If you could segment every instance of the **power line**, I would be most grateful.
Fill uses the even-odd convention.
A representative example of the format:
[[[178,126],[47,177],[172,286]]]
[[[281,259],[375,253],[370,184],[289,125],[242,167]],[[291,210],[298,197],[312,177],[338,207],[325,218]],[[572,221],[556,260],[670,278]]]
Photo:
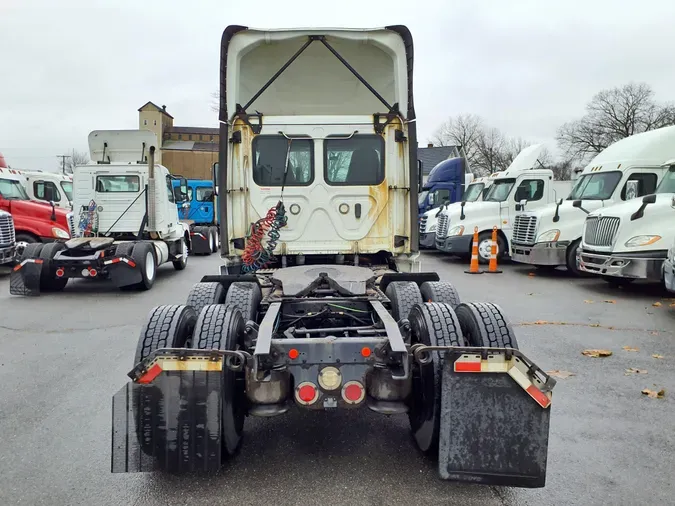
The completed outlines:
[[[62,158],[62,171],[64,175],[65,173],[65,159],[68,158],[73,158],[69,155],[57,155],[57,157]]]

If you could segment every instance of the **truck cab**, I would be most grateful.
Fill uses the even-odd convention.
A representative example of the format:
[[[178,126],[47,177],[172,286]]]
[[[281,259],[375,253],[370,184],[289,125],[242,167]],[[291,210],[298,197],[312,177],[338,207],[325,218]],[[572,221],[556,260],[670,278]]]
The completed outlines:
[[[178,202],[178,211],[180,219],[185,220],[191,220],[198,224],[214,224],[214,185],[212,180],[199,180],[187,179],[187,201],[183,202]],[[180,180],[173,180],[174,191],[180,188]]]
[[[32,200],[47,202],[53,201],[56,206],[68,210],[72,210],[72,195],[73,181],[72,176],[68,175],[47,172],[35,171],[20,171],[25,178],[25,187],[27,193]]]
[[[218,193],[228,197],[220,200],[223,273],[241,271],[242,259],[251,260],[252,225],[266,218],[266,223],[285,224],[265,258],[256,263],[291,265],[317,261],[358,262],[382,260],[402,271],[418,270],[418,190],[420,186],[416,132],[412,99],[412,70],[404,39],[394,28],[357,32],[345,30],[247,30],[239,34],[235,28],[230,41],[225,34],[222,58],[226,60],[226,78],[221,85],[220,138],[229,140],[219,159]],[[293,66],[278,73],[280,59]]]
[[[664,279],[664,264],[675,238],[675,158],[664,164],[665,173],[655,191],[640,198],[635,198],[590,212],[586,217],[583,229],[580,250],[578,254],[580,270],[603,278],[611,284],[620,285],[639,280],[656,283],[662,283]],[[634,196],[638,190],[633,190]]]
[[[611,145],[601,152],[585,167],[567,198],[533,211],[528,209],[515,219],[511,253],[512,259],[517,262],[540,266],[566,266],[571,273],[578,274],[577,255],[582,237],[582,231],[587,213],[654,192],[658,184],[668,169],[662,165],[666,160],[675,157],[675,127],[666,127],[625,138]],[[634,192],[628,191],[631,184],[636,188]]]
[[[420,216],[431,209],[437,208],[444,204],[461,201],[468,185],[473,181],[473,174],[467,171],[467,166],[465,158],[461,156],[459,150],[455,147],[455,152],[453,157],[442,161],[432,169],[418,197],[418,212]]]
[[[467,202],[441,211],[436,234],[436,249],[462,257],[469,257],[474,230],[479,231],[479,262],[486,263],[490,260],[492,229],[497,228],[497,257],[501,258],[508,253],[515,216],[525,209],[536,209],[554,201],[560,192],[565,192],[562,182],[554,186],[552,170],[540,168],[538,157],[545,147],[541,144],[527,147],[516,157],[506,171],[494,178],[493,183],[483,200],[479,202]],[[567,182],[567,188],[571,187],[571,182]]]
[[[420,218],[419,227],[420,225],[420,248],[434,248],[438,218],[441,209],[435,208],[425,212]],[[462,202],[476,202],[481,201],[486,194],[495,177],[504,172],[500,171],[487,176],[477,178],[472,180],[467,186],[462,198]],[[446,203],[438,207],[446,208],[455,205],[459,206],[459,202],[450,204]]]
[[[67,240],[70,238],[68,219],[69,210],[59,208],[54,203],[40,202],[31,200],[25,189],[24,183],[25,179],[18,171],[5,167],[0,167],[0,211],[4,211],[12,215],[15,231],[17,253],[22,253],[24,248],[30,243],[44,243]]]

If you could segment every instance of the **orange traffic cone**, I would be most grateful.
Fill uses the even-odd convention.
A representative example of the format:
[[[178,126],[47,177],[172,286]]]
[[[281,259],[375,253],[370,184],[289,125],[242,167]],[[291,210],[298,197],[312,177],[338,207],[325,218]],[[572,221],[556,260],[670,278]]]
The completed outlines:
[[[478,227],[475,227],[474,232],[472,248],[470,268],[467,272],[466,270],[465,273],[474,274],[482,274],[484,271],[479,270],[478,253]]]
[[[492,236],[491,254],[487,273],[502,273],[502,271],[497,269],[497,226],[493,227]]]

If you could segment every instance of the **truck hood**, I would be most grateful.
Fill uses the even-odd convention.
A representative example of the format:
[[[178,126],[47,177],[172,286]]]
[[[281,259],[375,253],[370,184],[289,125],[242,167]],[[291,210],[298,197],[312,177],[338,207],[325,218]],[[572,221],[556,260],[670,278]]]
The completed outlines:
[[[675,216],[675,209],[673,205],[675,194],[669,193],[656,195],[656,202],[645,207],[643,217],[631,221],[631,216],[642,206],[642,198],[637,198],[618,204],[594,211],[588,216],[618,217],[621,221],[613,242],[612,250],[616,252],[635,252],[661,250],[667,250],[672,244],[675,237],[675,227],[672,223]],[[651,236],[656,240],[642,246],[637,245],[626,245],[633,238]]]
[[[52,209],[51,204],[27,200],[9,200],[9,208],[11,214],[21,214],[27,216],[32,216],[38,219],[49,221],[52,213]],[[58,207],[55,207],[56,222],[67,230],[70,230],[67,221],[67,216],[69,211]]]
[[[465,219],[461,221],[471,220],[477,217],[480,217],[488,215],[493,215],[499,218],[500,202],[484,201],[480,201],[476,202],[467,202],[464,207],[464,213]],[[461,224],[454,220],[460,220],[461,210],[461,205],[459,204],[453,204],[445,211],[453,224]]]
[[[556,204],[552,203],[536,210],[527,211],[527,207],[521,214],[522,218],[531,217],[535,217],[537,221],[536,229],[535,233],[537,237],[541,234],[550,230],[556,229],[560,231],[560,235],[558,241],[574,241],[580,237],[587,214],[581,209],[572,207],[573,200],[565,200],[558,208],[558,220],[554,222],[553,220],[556,215]],[[589,211],[593,211],[599,208],[604,208],[611,201],[591,200],[583,200],[582,207]]]

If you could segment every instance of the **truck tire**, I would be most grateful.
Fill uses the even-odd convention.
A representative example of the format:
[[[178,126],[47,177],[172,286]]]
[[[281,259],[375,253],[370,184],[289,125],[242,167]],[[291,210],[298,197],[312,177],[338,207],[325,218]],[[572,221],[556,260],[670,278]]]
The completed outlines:
[[[23,251],[28,245],[33,244],[41,244],[38,239],[34,236],[30,234],[20,233],[15,234],[15,242],[18,253],[21,255]],[[37,256],[33,257],[25,257],[28,258],[37,258]]]
[[[480,264],[488,264],[491,256],[492,232],[485,231],[479,234],[478,243],[478,259]],[[500,263],[504,258],[507,247],[503,238],[500,234],[497,234],[497,259]]]
[[[132,250],[131,256],[140,271],[142,278],[141,282],[131,286],[137,289],[145,291],[151,289],[155,282],[157,269],[157,261],[154,248],[149,242],[136,242]]]
[[[41,251],[44,246],[44,243],[31,243],[26,245],[22,252],[19,255],[17,261],[19,263],[26,259],[35,259],[40,258]]]
[[[385,291],[385,295],[391,302],[391,313],[395,321],[399,321],[404,318],[408,318],[411,310],[415,304],[421,304],[423,301],[422,295],[418,286],[415,282],[400,282],[398,281],[389,283]]]
[[[174,269],[179,271],[184,270],[187,265],[188,259],[188,246],[185,238],[184,237],[180,239],[181,247],[181,255],[180,259],[172,261]]]
[[[460,297],[454,286],[448,282],[442,282],[425,282],[420,286],[420,290],[422,297],[425,302],[436,302],[449,304],[454,309],[461,303]]]
[[[225,291],[222,285],[216,282],[199,282],[192,286],[187,298],[186,305],[191,306],[197,314],[200,314],[202,308],[208,305],[222,304],[225,298]]]
[[[518,349],[518,344],[513,330],[508,320],[498,305],[490,303],[484,303],[473,302],[469,303],[461,303],[455,310],[464,336],[469,346]]]
[[[192,347],[197,349],[236,350],[243,347],[243,343],[245,322],[239,309],[231,306],[223,305],[208,305],[201,310],[195,327]],[[239,448],[241,443],[245,418],[248,404],[245,392],[245,371],[235,372],[226,367],[223,373],[222,392],[222,456],[225,458],[233,456]]]
[[[577,266],[577,252],[580,246],[581,239],[577,239],[577,240],[571,243],[567,249],[566,256],[566,266],[568,271],[572,274],[576,276],[580,276],[585,273],[579,270]]]
[[[423,365],[413,361],[412,380],[412,389],[410,398],[408,415],[411,431],[417,446],[422,452],[433,456],[437,456],[440,426],[443,351],[432,351],[432,363]],[[422,344],[430,346],[465,346],[465,341],[457,315],[450,305],[441,303],[423,303],[414,305],[410,313],[411,332],[413,344]]]
[[[245,321],[256,321],[259,305],[262,298],[261,289],[257,283],[249,282],[233,282],[228,289],[224,304],[234,307],[240,310]]]
[[[68,282],[68,278],[56,278],[53,269],[53,260],[57,252],[62,251],[66,249],[65,244],[60,242],[52,242],[44,245],[39,255],[39,258],[43,259],[43,266],[41,271],[40,286],[40,291],[60,291],[64,289]]]
[[[134,360],[134,366],[146,358],[155,351],[162,348],[182,348],[189,347],[197,319],[197,314],[193,308],[185,305],[162,305],[153,308],[149,313],[146,322],[141,331]]]

